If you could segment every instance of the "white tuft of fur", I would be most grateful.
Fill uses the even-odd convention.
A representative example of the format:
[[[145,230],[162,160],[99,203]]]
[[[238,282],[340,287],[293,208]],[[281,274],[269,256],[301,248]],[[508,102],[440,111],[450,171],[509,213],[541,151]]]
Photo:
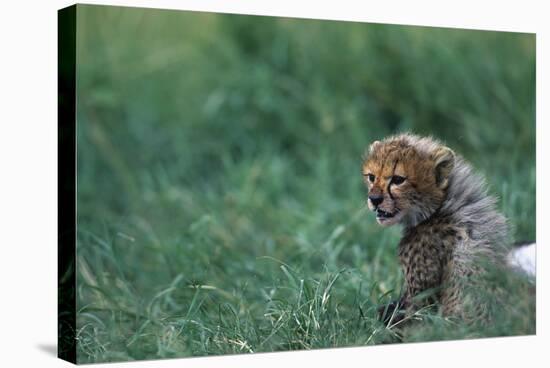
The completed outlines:
[[[520,271],[521,271],[530,277],[535,278],[536,276],[536,243],[532,243],[527,245],[522,246],[509,252],[507,256],[507,262],[509,266]]]

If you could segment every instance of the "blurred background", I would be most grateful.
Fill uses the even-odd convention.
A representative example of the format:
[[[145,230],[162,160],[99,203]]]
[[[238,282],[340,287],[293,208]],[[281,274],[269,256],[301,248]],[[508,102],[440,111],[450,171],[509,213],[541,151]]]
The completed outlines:
[[[439,138],[467,159],[485,178],[512,226],[515,241],[535,240],[535,34],[466,30],[128,8],[77,5],[78,266],[78,362],[107,361],[359,345],[393,342],[394,331],[378,326],[375,309],[382,299],[399,296],[402,278],[396,255],[399,229],[380,229],[365,207],[366,194],[360,173],[362,153],[371,141],[403,130]],[[525,293],[521,282],[506,281],[514,306],[496,326],[473,330],[468,326],[449,327],[442,318],[405,337],[404,342],[534,333],[534,295]]]

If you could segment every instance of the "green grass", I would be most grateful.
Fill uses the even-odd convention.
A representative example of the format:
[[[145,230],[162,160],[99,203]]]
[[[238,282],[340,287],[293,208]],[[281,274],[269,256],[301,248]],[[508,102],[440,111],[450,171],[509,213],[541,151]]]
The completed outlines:
[[[78,361],[82,363],[333,347],[535,333],[534,288],[520,276],[497,273],[490,293],[497,318],[488,326],[464,325],[423,310],[422,320],[398,335],[397,328],[385,328],[376,319],[378,305],[398,296],[403,281],[396,255],[400,229],[381,229],[366,209],[360,169],[362,153],[371,141],[402,130],[432,135],[444,140],[485,175],[518,240],[535,239],[535,40],[534,35],[274,18],[78,6],[78,182],[77,297]]]

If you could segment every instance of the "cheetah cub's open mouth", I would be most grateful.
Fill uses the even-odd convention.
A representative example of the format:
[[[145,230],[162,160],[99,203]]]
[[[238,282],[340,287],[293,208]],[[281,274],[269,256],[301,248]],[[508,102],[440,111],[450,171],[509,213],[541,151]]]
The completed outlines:
[[[376,212],[376,216],[378,220],[382,220],[394,217],[396,215],[397,211],[393,213],[391,213],[384,211],[380,209],[376,209],[375,212]]]

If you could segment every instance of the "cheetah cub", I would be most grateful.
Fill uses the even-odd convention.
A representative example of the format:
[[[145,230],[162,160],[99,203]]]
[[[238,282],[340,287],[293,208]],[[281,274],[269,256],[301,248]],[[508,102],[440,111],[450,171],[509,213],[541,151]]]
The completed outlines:
[[[495,208],[496,200],[487,194],[485,183],[461,157],[435,139],[408,134],[402,134],[371,143],[361,169],[369,191],[367,200],[369,209],[375,212],[377,222],[383,226],[403,224],[403,235],[398,247],[399,257],[405,277],[405,287],[400,299],[378,311],[385,322],[398,321],[422,307],[431,304],[439,304],[443,316],[454,316],[469,321],[464,308],[466,296],[464,292],[469,276],[478,275],[483,271],[483,259],[499,262],[507,240],[507,221]]]

